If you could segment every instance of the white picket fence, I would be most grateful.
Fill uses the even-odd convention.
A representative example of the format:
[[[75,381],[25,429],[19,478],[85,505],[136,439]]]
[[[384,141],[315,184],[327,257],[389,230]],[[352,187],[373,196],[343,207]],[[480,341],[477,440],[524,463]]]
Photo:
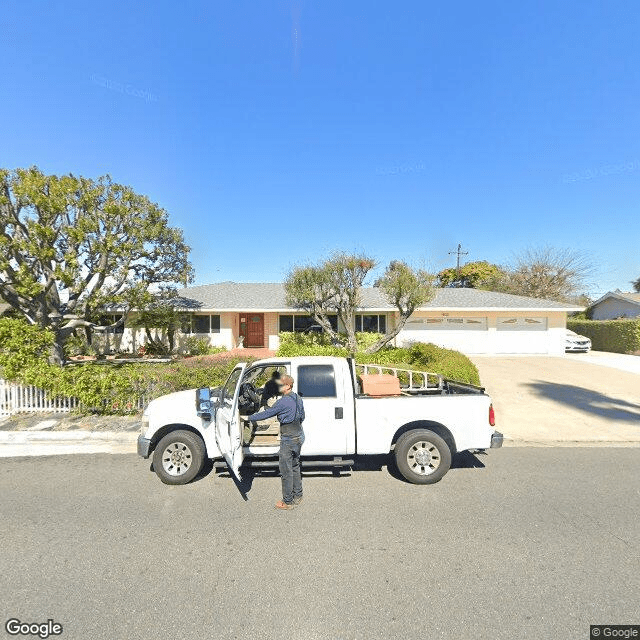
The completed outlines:
[[[71,412],[80,406],[77,399],[73,397],[61,397],[51,398],[47,396],[46,392],[38,387],[9,382],[0,378],[0,418],[20,413],[39,412]],[[144,408],[145,398],[140,398],[137,403],[139,409]]]
[[[0,417],[9,416],[17,413],[28,412],[68,412],[74,410],[78,405],[77,399],[70,397],[49,398],[44,390],[32,386],[8,382],[0,379]]]

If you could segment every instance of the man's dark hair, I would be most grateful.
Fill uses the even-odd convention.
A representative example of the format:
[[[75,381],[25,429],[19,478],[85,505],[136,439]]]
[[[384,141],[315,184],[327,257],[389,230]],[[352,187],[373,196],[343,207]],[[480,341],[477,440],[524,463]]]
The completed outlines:
[[[272,378],[276,379],[280,378],[281,374],[280,371],[276,370],[274,370],[272,374]]]

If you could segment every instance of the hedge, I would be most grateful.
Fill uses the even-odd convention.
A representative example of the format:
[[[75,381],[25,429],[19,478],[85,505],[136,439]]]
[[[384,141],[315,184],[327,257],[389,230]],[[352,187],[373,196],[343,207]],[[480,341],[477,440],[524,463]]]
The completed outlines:
[[[567,328],[579,334],[590,338],[592,342],[592,348],[599,351],[622,353],[640,353],[640,320],[632,319],[606,320],[577,320],[567,319]]]
[[[415,343],[409,347],[405,348],[386,347],[375,353],[368,354],[361,351],[356,354],[356,362],[363,364],[367,363],[384,365],[415,370],[424,370],[442,375],[448,378],[479,385],[480,381],[478,370],[468,357],[457,351],[448,349],[429,343]],[[326,338],[309,334],[284,334],[280,334],[281,345],[277,355],[286,357],[316,355],[343,356],[349,355],[345,349],[328,344]]]
[[[194,357],[165,364],[101,362],[88,362],[61,367],[47,363],[48,352],[53,340],[52,334],[30,326],[23,320],[0,319],[0,376],[44,389],[50,397],[71,396],[79,400],[82,411],[109,414],[136,414],[140,397],[148,400],[172,392],[204,386],[221,386],[235,365],[242,360],[253,362],[254,358],[209,356]],[[366,354],[361,351],[379,338],[378,334],[364,334],[357,335],[360,352],[356,355],[356,361],[438,373],[446,377],[476,384],[480,383],[477,369],[469,359],[459,352],[442,348],[432,344],[417,343],[408,348],[386,347],[374,354]],[[320,334],[281,334],[280,356],[313,355],[347,356],[345,349],[331,345],[327,337]]]
[[[189,358],[170,363],[139,363],[89,362],[61,367],[43,362],[33,362],[12,379],[19,382],[36,386],[45,390],[50,397],[69,396],[77,398],[80,404],[80,411],[104,414],[135,414],[139,412],[138,403],[141,398],[147,401],[168,393],[205,386],[217,387],[222,385],[235,365],[242,360],[251,361],[255,359],[231,357],[214,361],[205,356]]]

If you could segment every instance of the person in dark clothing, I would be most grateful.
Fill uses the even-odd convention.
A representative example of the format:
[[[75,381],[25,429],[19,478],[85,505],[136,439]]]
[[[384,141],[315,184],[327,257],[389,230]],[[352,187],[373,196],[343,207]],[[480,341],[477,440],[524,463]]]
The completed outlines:
[[[279,391],[283,394],[272,407],[248,416],[248,420],[254,422],[276,416],[280,424],[280,437],[279,466],[282,479],[282,499],[276,503],[275,507],[279,509],[291,509],[300,504],[303,496],[301,475],[300,458],[301,447],[304,442],[304,434],[302,424],[305,418],[304,406],[301,398],[292,391],[294,380],[290,375],[282,375],[278,384]]]
[[[280,372],[278,370],[274,370],[271,379],[268,380],[263,390],[260,405],[264,407],[269,407],[268,402],[271,398],[276,397],[280,394],[278,383],[281,376]]]

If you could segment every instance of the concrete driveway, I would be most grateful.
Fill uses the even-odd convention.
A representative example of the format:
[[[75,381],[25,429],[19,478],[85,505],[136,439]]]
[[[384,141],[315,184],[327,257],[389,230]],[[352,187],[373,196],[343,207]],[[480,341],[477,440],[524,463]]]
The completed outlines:
[[[633,443],[640,447],[640,374],[594,363],[599,357],[595,354],[578,354],[567,357],[539,356],[471,356],[479,370],[482,383],[492,397],[497,417],[496,428],[505,434],[506,444],[574,444],[579,441],[588,444]]]
[[[576,361],[587,362],[634,373],[640,374],[640,356],[614,353],[608,352],[592,351],[588,353],[567,353],[565,357]]]

